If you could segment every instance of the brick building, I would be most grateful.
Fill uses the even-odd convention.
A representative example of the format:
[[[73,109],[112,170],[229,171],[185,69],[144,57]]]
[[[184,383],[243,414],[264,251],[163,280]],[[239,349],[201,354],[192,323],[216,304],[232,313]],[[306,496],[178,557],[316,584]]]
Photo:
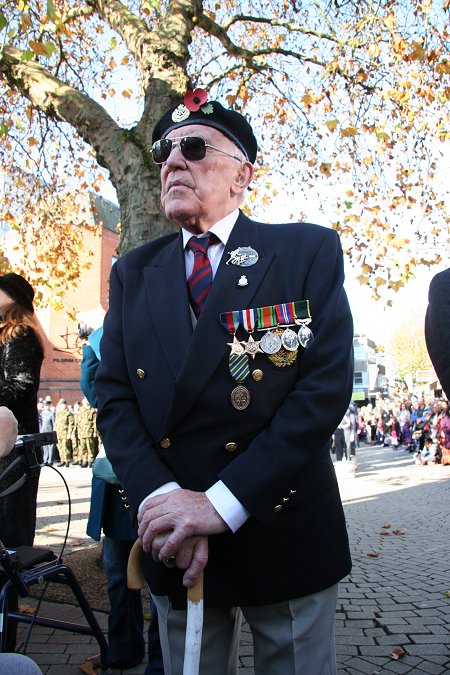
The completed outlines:
[[[100,307],[107,310],[110,269],[117,256],[116,250],[119,242],[118,226],[119,220],[119,210],[116,205],[96,195],[85,193],[80,198],[80,208],[83,212],[83,219],[96,227],[84,229],[83,248],[80,252],[81,262],[89,261],[90,266],[83,270],[77,286],[66,294],[64,301],[65,308],[79,312],[85,312]],[[45,338],[45,355],[41,371],[40,397],[50,396],[55,404],[63,397],[70,404],[81,400],[82,394],[79,385],[82,341],[78,338],[78,321],[68,318],[66,312],[48,308],[36,310]],[[14,253],[8,256],[12,270],[14,266]]]

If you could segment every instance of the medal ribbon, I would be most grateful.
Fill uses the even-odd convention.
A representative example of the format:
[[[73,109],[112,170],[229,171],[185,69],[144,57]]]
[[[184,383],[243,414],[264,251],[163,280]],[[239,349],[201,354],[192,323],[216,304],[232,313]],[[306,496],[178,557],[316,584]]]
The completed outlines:
[[[235,334],[240,324],[240,313],[239,309],[234,311],[230,311],[226,312],[220,314],[220,323],[231,335]]]
[[[259,330],[266,329],[274,328],[277,324],[276,314],[274,306],[267,306],[265,307],[260,307],[256,309],[257,315],[257,325]]]
[[[295,309],[295,317],[303,321],[310,318],[309,300],[301,300],[303,301],[298,301],[294,303]]]
[[[240,319],[242,324],[244,328],[248,333],[252,333],[255,327],[257,316],[257,309],[245,309],[239,311]]]
[[[291,325],[295,324],[295,311],[294,302],[290,302],[286,303],[280,303],[275,306],[278,325]]]
[[[250,372],[248,363],[249,359],[247,354],[230,354],[229,359],[229,369],[232,376],[236,382],[243,382],[248,376]]]

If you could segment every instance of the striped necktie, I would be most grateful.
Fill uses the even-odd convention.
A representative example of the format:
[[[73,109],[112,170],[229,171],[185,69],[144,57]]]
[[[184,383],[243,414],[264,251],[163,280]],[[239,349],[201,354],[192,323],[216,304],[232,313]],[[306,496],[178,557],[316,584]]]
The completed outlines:
[[[209,246],[219,243],[219,239],[213,233],[206,237],[193,237],[188,241],[187,246],[194,254],[194,263],[192,271],[188,279],[188,290],[190,302],[195,315],[198,319],[201,313],[213,280],[211,264],[207,254]]]

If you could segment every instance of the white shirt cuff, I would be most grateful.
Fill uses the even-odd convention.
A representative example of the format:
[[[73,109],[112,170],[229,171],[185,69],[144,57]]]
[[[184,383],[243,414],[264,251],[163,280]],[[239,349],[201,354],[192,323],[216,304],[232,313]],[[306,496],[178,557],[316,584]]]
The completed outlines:
[[[250,517],[249,513],[238,500],[235,496],[222,481],[218,481],[206,491],[206,495],[215,509],[226,523],[233,533],[237,531],[246,521]]]
[[[179,489],[181,487],[175,482],[170,482],[161,486],[145,497],[139,505],[138,512],[140,511],[147,500],[152,497],[169,492],[175,489]]]

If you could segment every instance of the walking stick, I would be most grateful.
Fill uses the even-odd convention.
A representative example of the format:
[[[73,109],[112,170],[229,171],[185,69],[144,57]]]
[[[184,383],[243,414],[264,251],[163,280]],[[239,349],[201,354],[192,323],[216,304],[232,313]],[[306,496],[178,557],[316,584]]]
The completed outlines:
[[[187,591],[187,617],[183,671],[183,675],[198,675],[199,671],[203,625],[203,571],[194,584]],[[127,585],[129,589],[136,590],[143,589],[146,585],[142,570],[143,549],[139,539],[134,543],[129,555],[127,569]]]
[[[187,589],[187,618],[184,659],[183,675],[198,675],[200,662],[202,634],[203,626],[203,571],[193,585]]]
[[[139,590],[145,588],[146,584],[143,573],[143,567],[142,563],[143,555],[143,551],[141,543],[138,538],[134,543],[130,552],[127,567],[127,587],[132,590]]]

